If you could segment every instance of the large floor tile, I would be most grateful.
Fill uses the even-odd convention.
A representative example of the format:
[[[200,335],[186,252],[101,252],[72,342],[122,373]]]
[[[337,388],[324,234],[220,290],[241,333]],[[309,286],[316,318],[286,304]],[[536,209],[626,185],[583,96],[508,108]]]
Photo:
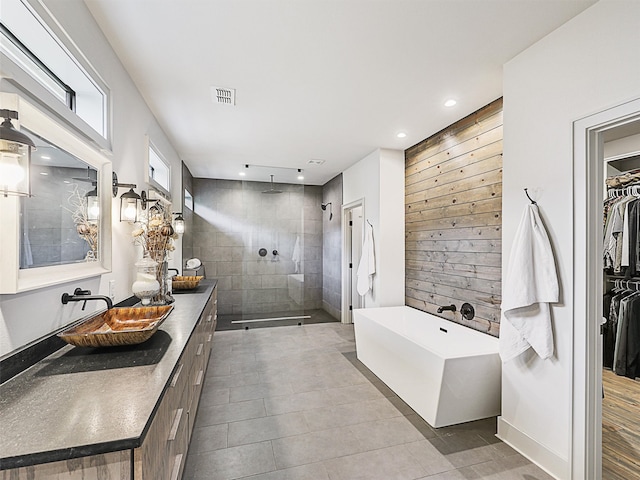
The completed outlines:
[[[235,447],[189,456],[188,463],[185,468],[184,478],[191,480],[230,480],[268,472],[276,470],[272,447],[270,441]]]
[[[263,417],[254,419],[229,423],[228,441],[230,446],[252,443],[307,433],[309,430],[303,414],[298,412],[280,415]]]
[[[200,406],[197,413],[196,422],[196,426],[205,426],[232,422],[254,418],[262,417],[266,415],[263,399],[258,399],[244,402],[240,402],[220,405]]]
[[[200,406],[208,406],[217,405],[228,404],[230,400],[230,388],[217,388],[211,387],[205,382],[200,399]]]
[[[285,413],[309,410],[317,408],[327,407],[332,405],[331,399],[325,390],[314,391],[266,398],[264,400],[267,415],[276,415]]]
[[[361,452],[362,450],[356,437],[347,427],[319,431],[271,441],[278,469],[288,468]]]
[[[323,463],[314,463],[280,470],[272,472],[249,477],[245,480],[337,480],[333,477],[330,477]]]
[[[230,396],[229,400],[231,403],[250,400],[283,395],[292,394],[293,390],[289,383],[256,383],[258,384],[244,385],[230,388]]]
[[[197,454],[205,452],[227,448],[229,446],[227,441],[228,431],[228,424],[221,424],[215,425],[194,428],[191,441],[190,452]]]
[[[419,441],[425,439],[422,435],[408,420],[401,416],[359,424],[349,427],[359,441],[364,450],[372,450]]]
[[[426,474],[426,469],[405,449],[401,447],[391,447],[342,457],[330,460],[324,462],[332,480],[413,480]]]

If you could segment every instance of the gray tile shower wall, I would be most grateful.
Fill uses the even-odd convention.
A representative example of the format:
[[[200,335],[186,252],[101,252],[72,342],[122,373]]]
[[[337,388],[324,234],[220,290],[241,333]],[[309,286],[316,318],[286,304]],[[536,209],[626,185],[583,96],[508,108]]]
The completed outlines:
[[[322,258],[323,264],[322,299],[323,309],[337,319],[341,316],[342,287],[341,276],[341,258],[342,246],[341,225],[342,221],[341,212],[343,193],[342,173],[323,185],[323,193],[322,204],[331,203],[331,210],[323,211],[323,235]],[[330,220],[330,213],[334,213]]]
[[[322,196],[322,187],[281,184],[275,186],[284,193],[267,195],[261,192],[269,189],[269,183],[193,178],[194,201],[192,256],[202,259],[208,277],[218,279],[219,314],[262,314],[322,308],[322,211],[320,207]],[[300,262],[296,263],[293,256],[297,241],[301,255]],[[267,249],[267,256],[261,257],[258,253],[261,248]]]

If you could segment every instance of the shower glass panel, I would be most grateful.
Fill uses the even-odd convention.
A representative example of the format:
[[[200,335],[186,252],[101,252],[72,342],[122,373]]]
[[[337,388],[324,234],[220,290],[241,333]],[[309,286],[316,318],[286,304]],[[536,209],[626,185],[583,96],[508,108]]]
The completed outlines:
[[[242,195],[244,226],[244,252],[242,266],[242,299],[235,312],[236,321],[246,328],[304,324],[309,315],[309,310],[320,308],[321,292],[322,210],[320,209],[321,187],[306,187],[298,177],[302,174],[295,169],[257,167],[249,166],[247,172],[250,178],[262,177],[266,181],[243,181]]]

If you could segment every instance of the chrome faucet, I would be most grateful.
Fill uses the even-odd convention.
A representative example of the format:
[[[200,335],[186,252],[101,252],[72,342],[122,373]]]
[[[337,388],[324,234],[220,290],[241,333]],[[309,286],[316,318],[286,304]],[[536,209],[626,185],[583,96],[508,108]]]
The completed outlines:
[[[456,310],[456,306],[452,304],[453,305],[445,306],[439,306],[437,310],[437,313],[443,313],[443,311],[448,311],[455,312]]]
[[[111,298],[106,296],[98,295],[91,295],[91,290],[84,290],[80,288],[75,288],[73,295],[67,293],[63,293],[61,298],[62,304],[66,304],[70,302],[84,302],[81,310],[85,309],[87,300],[101,300],[105,301],[107,305],[107,309],[111,309],[113,306]]]

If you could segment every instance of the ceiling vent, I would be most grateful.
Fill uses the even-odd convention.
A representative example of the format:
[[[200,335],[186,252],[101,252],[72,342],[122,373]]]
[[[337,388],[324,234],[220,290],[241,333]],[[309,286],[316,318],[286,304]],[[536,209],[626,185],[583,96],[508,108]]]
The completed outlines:
[[[211,89],[212,99],[214,103],[235,106],[235,94],[237,90],[223,87],[217,87],[213,86]]]
[[[325,160],[311,159],[308,162],[309,165],[321,165],[325,163]]]

